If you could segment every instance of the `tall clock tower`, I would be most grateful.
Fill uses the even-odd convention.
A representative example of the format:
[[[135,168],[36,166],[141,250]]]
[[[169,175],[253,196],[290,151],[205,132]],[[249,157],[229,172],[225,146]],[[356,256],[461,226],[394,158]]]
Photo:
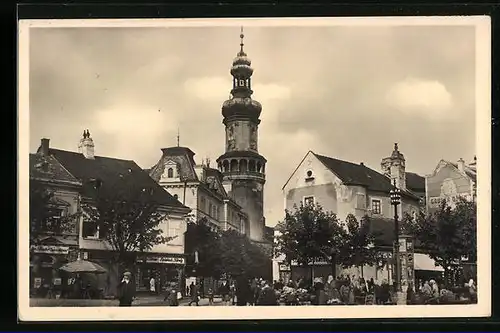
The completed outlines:
[[[252,240],[263,242],[265,222],[263,206],[263,192],[265,181],[265,175],[266,159],[258,151],[258,128],[262,107],[260,103],[252,99],[252,78],[253,70],[250,60],[244,51],[243,34],[243,29],[241,33],[240,50],[233,62],[230,72],[233,78],[233,86],[229,99],[224,102],[222,107],[223,123],[225,127],[225,153],[217,159],[218,168],[222,172],[224,185],[229,193],[248,215],[249,223],[247,232]]]

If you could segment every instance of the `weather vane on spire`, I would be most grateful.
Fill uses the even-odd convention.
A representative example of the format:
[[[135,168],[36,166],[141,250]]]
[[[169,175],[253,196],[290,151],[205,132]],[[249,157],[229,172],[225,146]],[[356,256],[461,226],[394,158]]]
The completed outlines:
[[[243,52],[243,48],[244,44],[243,39],[244,39],[243,26],[241,26],[241,31],[240,35],[241,43],[240,41],[241,52]]]

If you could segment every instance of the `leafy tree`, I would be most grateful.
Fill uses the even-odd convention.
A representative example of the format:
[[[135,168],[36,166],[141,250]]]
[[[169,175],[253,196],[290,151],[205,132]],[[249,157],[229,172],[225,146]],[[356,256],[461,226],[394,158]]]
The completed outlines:
[[[220,241],[220,263],[221,271],[234,277],[238,276],[251,277],[257,277],[270,278],[271,259],[259,245],[249,240],[245,235],[241,234],[234,230],[227,230],[222,233]]]
[[[100,237],[106,240],[117,255],[117,260],[124,268],[129,267],[134,267],[136,263],[137,254],[151,249],[156,245],[163,244],[172,240],[175,237],[164,237],[160,224],[167,220],[167,214],[160,210],[160,204],[154,200],[154,189],[140,189],[128,188],[127,193],[119,192],[115,191],[113,187],[105,188],[96,195],[91,209],[87,209],[86,221],[98,223]]]
[[[218,278],[225,274],[232,276],[243,276],[248,277],[255,276],[262,277],[269,274],[271,264],[270,259],[258,245],[253,243],[245,236],[234,230],[229,230],[223,231],[210,225],[206,218],[202,218],[197,222],[189,221],[185,237],[186,245],[186,253],[188,256],[188,269],[195,269],[194,275]],[[194,263],[194,252],[198,251],[198,262]]]
[[[295,261],[299,264],[306,267],[313,265],[315,260],[320,259],[325,260],[335,265],[337,259],[345,256],[342,252],[345,248],[345,243],[346,233],[335,214],[330,212],[325,212],[321,206],[317,205],[307,205],[295,206],[293,211],[286,211],[284,220],[278,223],[276,229],[279,233],[276,238],[275,247],[275,255],[279,256],[283,255],[287,262]]]
[[[30,229],[30,240],[31,244],[35,245],[38,243],[40,235],[50,233],[56,234],[69,233],[75,233],[77,219],[79,215],[78,213],[61,216],[59,211],[55,210],[57,206],[54,202],[55,194],[55,190],[43,183],[35,179],[30,179],[29,203]]]
[[[415,232],[417,240],[421,243],[422,247],[427,250],[430,257],[439,265],[444,268],[446,280],[461,266],[461,259],[465,256],[471,260],[475,261],[477,256],[477,238],[476,229],[477,225],[476,208],[476,204],[465,199],[461,198],[456,202],[455,208],[449,207],[443,199],[438,209],[433,213],[426,216],[420,216],[416,222]]]
[[[342,264],[345,268],[353,266],[362,267],[365,265],[373,265],[380,261],[379,253],[374,246],[375,240],[375,235],[370,232],[370,221],[368,216],[364,216],[360,224],[354,215],[350,214],[346,218],[346,226],[347,232],[343,233],[344,239],[342,243],[343,244],[342,253],[340,260]]]
[[[185,252],[188,258],[187,263],[187,268],[192,271],[192,273],[202,276],[220,277],[220,240],[221,234],[219,230],[209,225],[207,218],[203,218],[196,222],[192,220],[188,221],[185,236]],[[198,262],[195,262],[195,252],[198,252]]]

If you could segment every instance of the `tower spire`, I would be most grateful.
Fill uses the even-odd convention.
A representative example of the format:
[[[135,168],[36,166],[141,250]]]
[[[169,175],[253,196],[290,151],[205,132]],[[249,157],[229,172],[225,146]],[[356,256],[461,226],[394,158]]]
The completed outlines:
[[[177,138],[177,146],[180,147],[180,131],[178,127]]]
[[[243,54],[244,52],[243,48],[244,46],[244,39],[243,26],[241,26],[240,39],[240,53]]]

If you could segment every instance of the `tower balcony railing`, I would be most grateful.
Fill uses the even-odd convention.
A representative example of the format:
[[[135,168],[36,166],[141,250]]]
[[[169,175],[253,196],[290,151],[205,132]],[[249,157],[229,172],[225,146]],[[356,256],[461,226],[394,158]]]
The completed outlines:
[[[261,178],[265,178],[265,174],[263,172],[251,171],[223,171],[222,173],[227,176],[253,176]]]

